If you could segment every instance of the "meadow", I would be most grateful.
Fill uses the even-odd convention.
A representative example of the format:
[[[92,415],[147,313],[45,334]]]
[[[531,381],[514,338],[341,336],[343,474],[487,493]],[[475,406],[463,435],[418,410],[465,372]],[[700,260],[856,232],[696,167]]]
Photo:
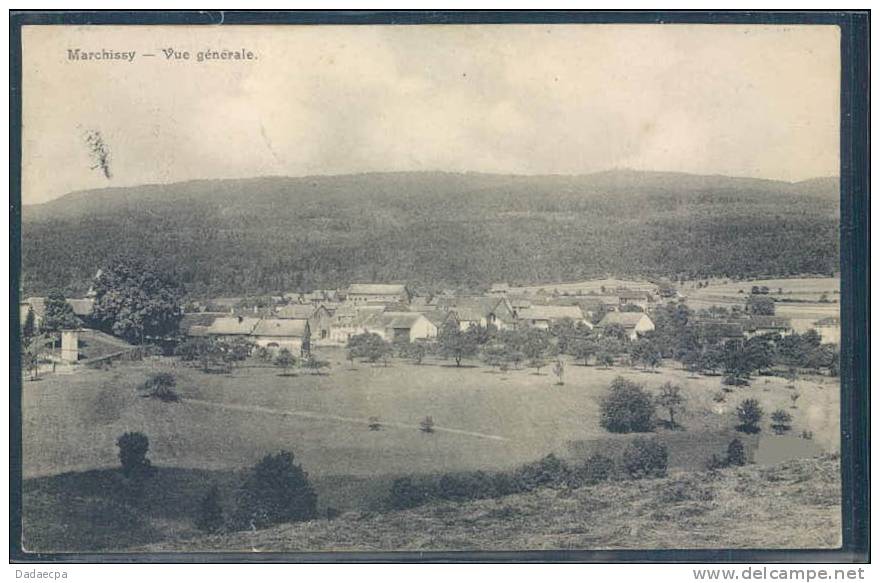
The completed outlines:
[[[267,453],[289,449],[314,481],[322,511],[329,507],[344,511],[378,508],[394,476],[468,470],[509,469],[553,452],[562,457],[581,457],[585,450],[615,439],[599,427],[599,403],[613,377],[624,376],[654,390],[667,380],[681,385],[687,401],[685,413],[676,416],[686,431],[657,431],[670,445],[670,466],[698,470],[713,452],[721,453],[736,423],[735,406],[746,397],[758,398],[765,411],[764,433],[769,433],[769,412],[782,407],[794,414],[792,435],[811,430],[815,447],[831,452],[838,451],[839,386],[836,378],[812,377],[791,381],[776,377],[757,377],[750,386],[723,393],[720,376],[695,376],[669,365],[652,372],[621,366],[607,369],[568,363],[561,387],[553,374],[526,369],[502,372],[473,364],[459,368],[448,362],[431,360],[419,365],[392,359],[388,365],[346,362],[341,350],[325,349],[321,356],[331,362],[329,373],[320,376],[301,371],[285,377],[278,368],[249,362],[227,374],[208,374],[167,357],[114,365],[110,370],[85,369],[24,384],[23,405],[25,535],[43,549],[86,544],[73,525],[59,531],[57,524],[89,523],[83,516],[106,516],[114,508],[131,533],[127,544],[142,544],[193,531],[191,517],[182,509],[192,509],[209,486],[216,483],[230,496],[242,473]],[[132,507],[124,489],[112,495],[117,457],[116,438],[125,431],[143,431],[150,439],[149,459],[160,469],[163,495],[156,493]],[[181,402],[167,403],[144,397],[139,388],[149,374],[162,371],[174,373]],[[109,525],[104,535],[93,529],[99,545],[120,542]],[[420,431],[420,422],[430,415],[436,424],[433,433]],[[382,430],[370,431],[369,418],[379,417]],[[800,394],[794,410],[789,395]]]

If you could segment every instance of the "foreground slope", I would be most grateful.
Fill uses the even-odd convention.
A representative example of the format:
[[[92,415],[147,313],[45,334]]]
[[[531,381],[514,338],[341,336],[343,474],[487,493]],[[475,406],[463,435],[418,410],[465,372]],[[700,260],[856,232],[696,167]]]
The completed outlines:
[[[531,493],[471,502],[433,504],[411,510],[388,513],[346,513],[336,520],[282,525],[270,529],[185,540],[170,540],[137,550],[160,551],[369,551],[611,549],[708,548],[831,548],[839,545],[841,522],[839,463],[834,457],[796,460],[775,466],[726,469],[716,473],[680,473],[662,479],[605,483],[573,490],[541,489]]]

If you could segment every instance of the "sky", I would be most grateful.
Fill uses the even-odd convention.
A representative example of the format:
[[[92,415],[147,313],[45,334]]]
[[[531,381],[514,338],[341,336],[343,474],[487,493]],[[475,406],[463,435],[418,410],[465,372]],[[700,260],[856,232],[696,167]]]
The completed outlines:
[[[210,178],[433,170],[525,174],[582,174],[617,168],[747,176],[792,181],[839,174],[839,30],[830,26],[651,25],[434,25],[424,26],[212,26],[122,27],[26,26],[23,32],[23,130],[22,203],[37,204],[76,190]],[[133,61],[68,59],[68,49],[137,53]],[[255,60],[197,61],[197,52],[223,49],[253,51]],[[97,165],[86,137],[99,132],[109,153],[109,178]],[[161,49],[190,52],[190,60],[168,60]]]

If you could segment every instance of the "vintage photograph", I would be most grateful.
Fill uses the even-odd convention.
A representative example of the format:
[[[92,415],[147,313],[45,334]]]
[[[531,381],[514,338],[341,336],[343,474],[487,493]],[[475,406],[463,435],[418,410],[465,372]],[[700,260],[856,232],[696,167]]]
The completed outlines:
[[[841,28],[827,24],[656,24],[26,25],[21,29],[21,270],[18,282],[21,389],[21,546],[28,553],[499,551],[714,549],[838,549],[843,541],[841,458]]]

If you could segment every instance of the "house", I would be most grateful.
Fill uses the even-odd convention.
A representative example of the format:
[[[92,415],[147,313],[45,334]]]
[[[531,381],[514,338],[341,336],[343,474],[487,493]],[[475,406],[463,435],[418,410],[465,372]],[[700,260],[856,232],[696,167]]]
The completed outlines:
[[[179,333],[184,336],[206,336],[208,328],[219,318],[227,318],[230,316],[225,312],[190,312],[183,315],[179,322],[178,327]]]
[[[46,297],[30,297],[20,302],[20,321],[23,326],[29,312],[33,313],[34,321],[34,326],[37,331],[41,329],[46,313]],[[95,299],[90,297],[81,299],[71,298],[65,300],[71,307],[75,315],[85,323],[91,318],[94,308]]]
[[[333,320],[333,316],[331,310],[324,305],[290,304],[277,309],[276,318],[289,319],[307,319],[310,325],[310,329],[312,336],[312,344],[317,345],[327,345],[332,344],[330,341],[330,333]]]
[[[743,321],[744,333],[747,338],[765,334],[778,334],[782,336],[786,336],[791,334],[793,330],[790,320],[786,318],[775,316],[767,316],[753,315]]]
[[[515,313],[509,301],[505,298],[471,297],[463,298],[445,298],[437,305],[443,310],[450,314],[458,323],[461,330],[466,330],[472,326],[488,327],[490,325],[500,330],[511,329],[516,326],[516,318]]]
[[[310,328],[308,320],[304,319],[265,318],[258,321],[252,331],[251,336],[256,345],[273,350],[288,349],[292,354],[308,355],[310,351]]]
[[[347,290],[346,299],[347,303],[354,305],[385,304],[390,304],[399,302],[408,303],[411,298],[411,294],[405,285],[401,284],[383,284],[361,283],[359,284],[351,284]]]
[[[345,346],[351,337],[364,332],[364,323],[377,314],[384,311],[384,306],[357,306],[345,305],[336,309],[331,316],[329,331],[329,338],[327,344],[341,346]]]
[[[636,340],[642,334],[653,331],[655,327],[653,322],[647,315],[642,312],[608,312],[595,327],[596,329],[602,333],[611,326],[617,325],[622,327],[630,340]]]
[[[241,316],[232,317],[226,316],[217,318],[205,329],[205,335],[213,337],[231,338],[234,337],[246,337],[250,336],[260,319]]]
[[[648,293],[643,291],[625,290],[619,290],[616,295],[617,297],[617,304],[619,309],[625,306],[638,306],[642,311],[647,311],[653,303],[653,297]]]
[[[438,332],[437,326],[421,313],[415,312],[381,312],[368,319],[363,325],[365,331],[376,334],[390,342],[412,342],[416,340],[436,337]]]
[[[814,325],[815,329],[821,335],[821,344],[840,344],[841,329],[839,317],[828,317],[817,321]]]
[[[523,309],[518,312],[518,322],[525,324],[527,326],[542,329],[549,329],[551,326],[564,320],[569,320],[575,324],[582,323],[591,327],[593,326],[588,320],[580,306],[576,305],[533,305],[532,307]]]

